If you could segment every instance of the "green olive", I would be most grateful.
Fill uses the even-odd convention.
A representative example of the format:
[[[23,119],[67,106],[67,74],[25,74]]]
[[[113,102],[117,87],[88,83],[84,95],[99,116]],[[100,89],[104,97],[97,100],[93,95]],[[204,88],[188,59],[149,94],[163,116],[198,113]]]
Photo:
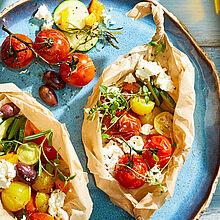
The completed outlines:
[[[15,212],[25,207],[26,204],[30,201],[31,195],[31,187],[28,185],[24,183],[16,181],[15,181],[10,184],[9,188],[4,189],[1,194],[2,203],[7,210]]]

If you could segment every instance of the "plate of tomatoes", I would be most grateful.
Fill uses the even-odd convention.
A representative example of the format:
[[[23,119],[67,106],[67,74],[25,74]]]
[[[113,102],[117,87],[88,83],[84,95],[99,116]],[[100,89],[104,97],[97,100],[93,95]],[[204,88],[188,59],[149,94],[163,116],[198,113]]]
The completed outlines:
[[[5,27],[0,32],[1,58],[0,69],[1,73],[0,78],[1,83],[13,82],[24,91],[30,92],[38,101],[51,110],[57,120],[65,124],[70,134],[72,143],[85,170],[87,171],[87,162],[81,138],[81,130],[83,119],[83,109],[92,90],[105,68],[121,55],[126,53],[136,46],[150,42],[155,30],[155,26],[151,15],[135,22],[125,15],[139,1],[135,0],[129,1],[106,0],[100,1],[107,12],[115,22],[108,21],[107,31],[102,26],[102,32],[96,30],[86,29],[85,33],[76,32],[82,25],[79,21],[72,27],[65,20],[65,16],[58,17],[51,31],[40,30],[44,19],[38,19],[34,17],[40,6],[44,4],[54,17],[56,10],[59,15],[58,5],[62,1],[38,0],[32,1],[22,1],[0,14],[0,27]],[[219,146],[218,125],[214,115],[218,115],[218,110],[213,107],[213,103],[218,103],[218,84],[214,74],[213,68],[196,45],[176,22],[165,11],[165,27],[167,35],[174,45],[188,55],[196,70],[196,82],[195,87],[197,102],[194,116],[196,133],[192,149],[180,173],[173,198],[167,202],[160,210],[156,212],[152,219],[188,219],[194,217],[211,192],[211,187],[217,175],[219,164],[220,151]],[[107,196],[95,186],[93,176],[89,173],[89,190],[94,203],[94,207],[91,219],[113,219],[116,215],[118,219],[134,219],[130,215],[112,203]],[[11,34],[23,39],[26,43],[24,46],[14,38],[8,39]],[[89,8],[91,0],[82,0],[84,5]],[[90,16],[87,21],[88,26],[93,22],[94,16]],[[75,39],[80,37],[81,41],[75,45]],[[15,52],[11,50],[12,43],[16,48]],[[83,15],[78,12],[80,16],[88,16],[92,13]],[[59,49],[54,48],[59,45]],[[16,54],[18,49],[20,53]],[[90,69],[89,74],[86,73]]]

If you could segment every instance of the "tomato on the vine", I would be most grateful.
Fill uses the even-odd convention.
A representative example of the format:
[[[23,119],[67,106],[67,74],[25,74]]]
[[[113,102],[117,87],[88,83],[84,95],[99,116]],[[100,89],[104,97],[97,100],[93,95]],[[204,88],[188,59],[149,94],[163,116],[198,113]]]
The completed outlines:
[[[70,49],[70,45],[68,40],[64,34],[60,31],[55,29],[45,29],[47,30],[42,30],[37,36],[35,40],[34,47],[37,53],[41,56],[47,61],[52,64],[57,63],[62,61],[66,58],[68,54]]]
[[[119,160],[116,165],[115,168],[115,177],[123,187],[130,189],[135,189],[140,187],[145,183],[148,169],[147,165],[142,157],[138,155],[134,155],[136,154],[130,156],[130,154],[126,154],[119,158]]]
[[[30,64],[34,57],[34,55],[32,51],[23,43],[12,36],[8,36],[4,41],[1,47],[1,58],[3,63],[10,68],[15,69],[21,69],[25,67]],[[26,36],[22,34],[16,34],[14,35],[18,37],[22,40],[23,40],[31,45],[33,43],[31,39]]]
[[[60,74],[63,80],[67,83],[73,86],[80,87],[87,85],[90,81],[94,78],[96,70],[95,65],[94,65],[92,60],[88,55],[79,53],[74,53],[66,59],[66,63],[60,65]]]
[[[149,166],[152,167],[157,163],[158,164],[160,168],[162,168],[167,164],[170,159],[173,152],[173,145],[171,141],[166,137],[162,135],[148,135],[146,139],[145,145],[143,149],[149,149],[149,151],[144,151],[142,154],[142,155],[146,161]]]
[[[141,130],[141,121],[132,113],[123,111],[119,111],[114,115],[117,116],[119,118],[117,122],[113,125],[112,126],[111,119],[112,121],[111,115],[108,115],[104,117],[103,121],[103,125],[105,125],[106,126],[108,130],[105,133],[111,136],[114,136],[119,138],[122,137],[126,140],[128,140],[133,136],[137,136],[140,134]]]

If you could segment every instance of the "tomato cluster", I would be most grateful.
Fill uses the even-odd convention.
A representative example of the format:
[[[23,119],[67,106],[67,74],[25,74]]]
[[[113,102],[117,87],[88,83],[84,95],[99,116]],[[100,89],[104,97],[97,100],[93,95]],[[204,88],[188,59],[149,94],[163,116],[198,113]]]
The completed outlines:
[[[4,41],[1,48],[1,57],[4,64],[10,68],[15,69],[21,69],[29,65],[34,58],[34,54],[49,65],[60,65],[60,74],[64,81],[68,83],[73,86],[81,87],[87,84],[94,78],[95,74],[95,67],[90,57],[84,54],[73,54],[68,56],[70,49],[70,44],[68,40],[64,34],[60,31],[55,29],[47,29],[39,32],[36,38],[34,44],[31,39],[26,36],[22,34],[16,34],[8,36]]]

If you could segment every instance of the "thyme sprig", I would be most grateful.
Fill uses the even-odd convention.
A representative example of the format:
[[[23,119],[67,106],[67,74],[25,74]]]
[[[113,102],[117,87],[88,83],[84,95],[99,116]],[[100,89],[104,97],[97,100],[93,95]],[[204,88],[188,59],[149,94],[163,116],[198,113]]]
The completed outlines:
[[[158,43],[154,41],[152,41],[147,44],[150,46],[154,46],[152,47],[157,46],[155,50],[154,58],[155,56],[154,60],[156,60],[159,65],[158,56],[158,55],[160,52],[164,53],[166,49],[166,45],[165,42],[162,42]]]
[[[40,137],[45,137],[39,146],[40,155],[38,161],[38,176],[40,176],[43,170],[49,175],[54,177],[54,180],[55,182],[58,174],[58,178],[63,182],[65,182],[64,187],[68,184],[68,181],[74,178],[75,178],[76,175],[74,175],[69,177],[65,175],[59,167],[60,162],[59,158],[59,154],[57,152],[57,157],[54,161],[50,161],[46,155],[43,148],[43,145],[47,138],[48,136],[48,145],[51,146],[52,146],[52,141],[53,131],[51,130],[47,130],[47,131],[36,134],[29,136],[25,137],[24,140],[29,140],[27,141],[33,140]],[[49,172],[43,165],[41,158],[41,155],[42,153],[46,161],[51,167],[52,168],[51,171],[53,172]]]

